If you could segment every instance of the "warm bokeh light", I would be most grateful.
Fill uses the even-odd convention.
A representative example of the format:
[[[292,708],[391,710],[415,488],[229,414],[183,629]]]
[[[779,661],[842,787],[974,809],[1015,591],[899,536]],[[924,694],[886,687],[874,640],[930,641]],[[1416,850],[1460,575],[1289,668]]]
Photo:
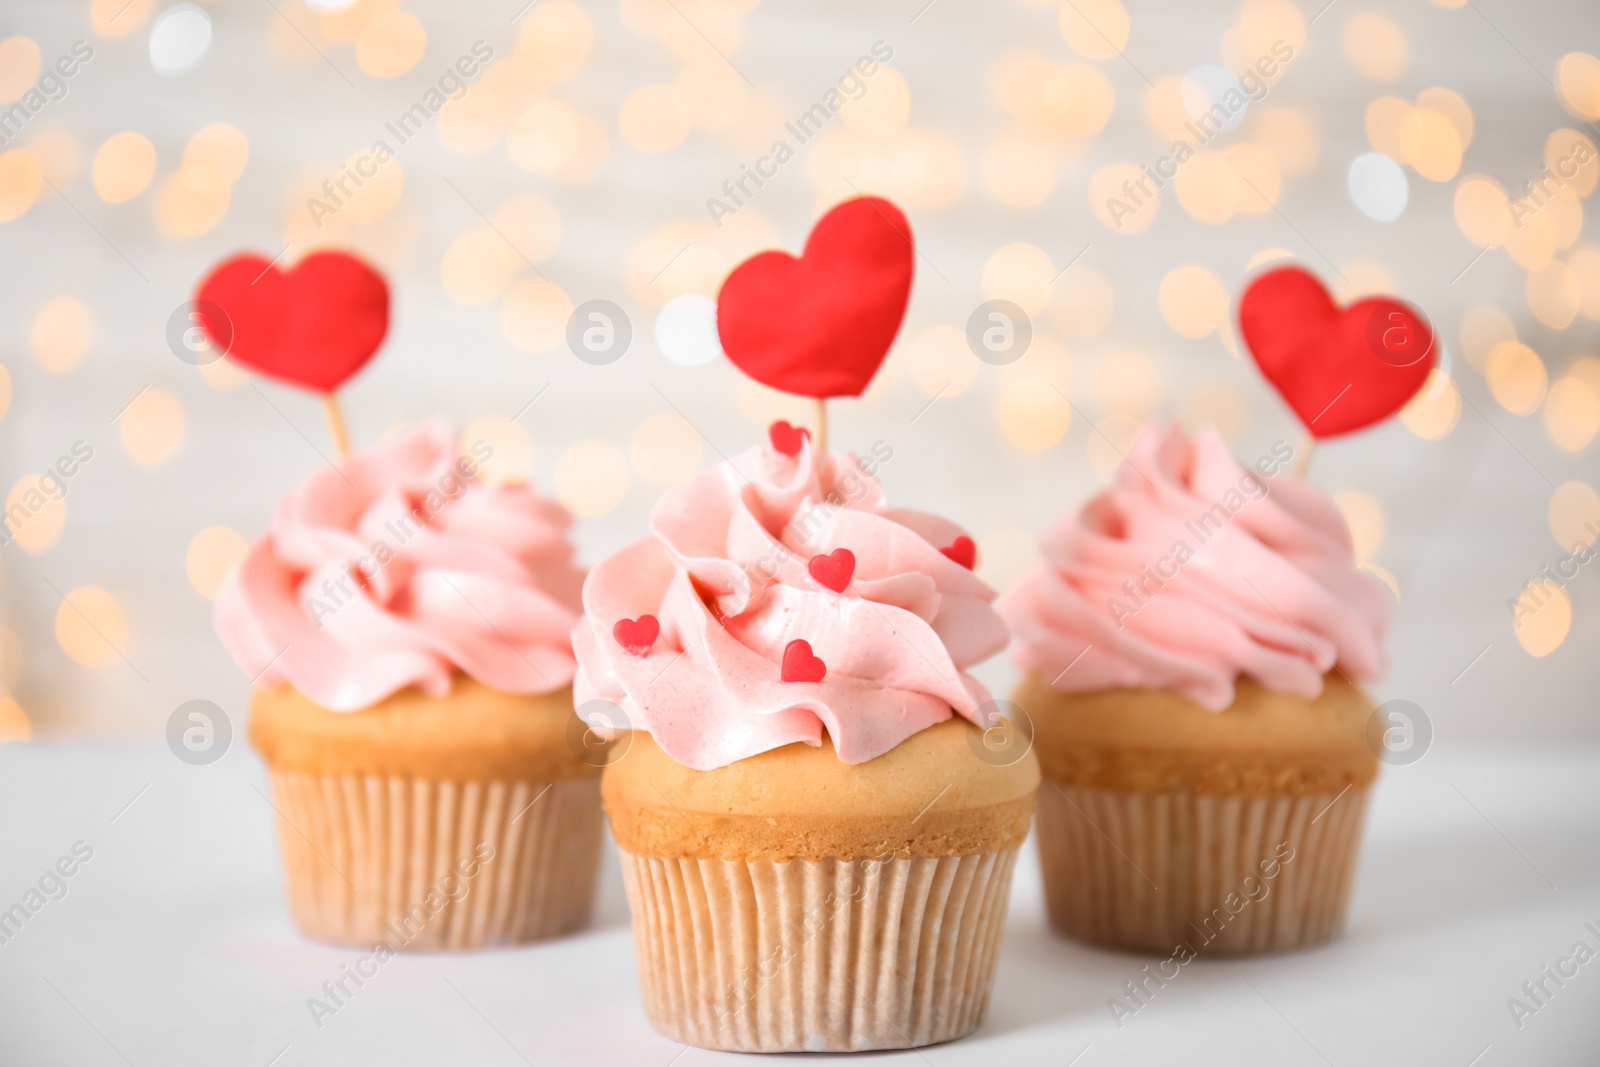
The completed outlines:
[[[1391,19],[1374,11],[1363,11],[1350,16],[1344,24],[1342,40],[1346,58],[1359,74],[1370,80],[1381,82],[1395,81],[1403,75],[1409,62],[1409,47],[1403,30]]]
[[[1593,140],[1581,131],[1564,128],[1554,131],[1547,137],[1544,152],[1544,164],[1553,176],[1563,182],[1579,197],[1586,197],[1593,192],[1600,177],[1600,155]]]
[[[1481,372],[1486,369],[1490,354],[1496,346],[1504,342],[1517,340],[1515,325],[1505,311],[1495,305],[1477,304],[1469,308],[1463,316],[1460,329],[1461,349],[1470,365]]]
[[[84,361],[93,347],[96,329],[94,313],[82,300],[64,296],[51,299],[42,306],[34,318],[30,336],[32,352],[39,365],[49,373],[57,375],[69,373]]]
[[[122,203],[137,197],[150,183],[156,167],[156,150],[148,138],[134,131],[123,131],[112,136],[102,143],[95,155],[92,165],[92,180],[97,193],[105,203]]]
[[[1024,451],[1037,452],[1051,448],[1064,437],[1071,424],[1072,410],[1067,400],[1048,379],[1033,374],[1020,374],[1008,378],[1001,387],[996,404],[996,415],[999,426],[1006,439]]]
[[[29,151],[37,156],[46,186],[40,194],[53,197],[55,190],[63,189],[76,180],[82,162],[83,148],[79,136],[63,127],[43,131],[29,141]]]
[[[1401,130],[1401,146],[1405,162],[1415,169],[1419,175],[1433,181],[1442,182],[1452,179],[1460,168],[1464,146],[1463,140],[1455,125],[1445,113],[1428,107],[1416,107],[1410,111]]]
[[[1093,399],[1099,411],[1105,414],[1127,416],[1142,422],[1157,413],[1162,403],[1164,391],[1164,381],[1160,371],[1149,359],[1135,350],[1121,349],[1106,354],[1096,365],[1093,381]]]
[[[1111,117],[1115,102],[1113,86],[1108,77],[1097,68],[1084,64],[1068,64],[1052,68],[1038,89],[1039,116],[1055,131],[1073,137],[1088,137],[1103,129]],[[874,82],[873,94],[878,91]]]
[[[1525,588],[1513,606],[1513,627],[1519,644],[1533,657],[1542,658],[1559,648],[1569,633],[1572,620],[1572,607],[1570,599],[1561,587],[1549,579],[1537,579]]]
[[[1586,383],[1595,391],[1596,395],[1600,395],[1600,357],[1590,356],[1582,356],[1572,361],[1568,366],[1565,376],[1577,379]]]
[[[1524,212],[1516,215],[1505,245],[1507,253],[1513,261],[1526,270],[1533,271],[1542,269],[1550,263],[1557,249],[1558,244],[1553,212],[1547,208],[1529,214]]]
[[[1578,276],[1568,265],[1559,261],[1552,261],[1544,269],[1529,273],[1525,283],[1525,294],[1529,308],[1540,322],[1554,329],[1565,329],[1576,318],[1582,297],[1582,290]]]
[[[1366,564],[1373,560],[1382,545],[1386,531],[1386,521],[1381,504],[1369,494],[1355,490],[1344,490],[1332,494],[1333,500],[1343,517],[1350,532],[1354,556],[1358,566]]]
[[[1004,594],[1010,592],[1022,581],[1037,571],[1042,561],[1037,536],[1023,529],[1003,528],[988,531],[977,537],[978,547],[977,574],[993,588]]]
[[[1163,142],[1189,141],[1193,136],[1187,126],[1191,119],[1183,100],[1183,77],[1176,75],[1168,75],[1157,79],[1145,89],[1142,101],[1144,117],[1151,128]]]
[[[1109,484],[1143,427],[1139,420],[1126,415],[1116,414],[1100,420],[1093,428],[1088,437],[1087,454],[1092,468],[1102,482]]]
[[[1365,296],[1396,294],[1399,289],[1391,273],[1383,265],[1370,261],[1361,260],[1344,264],[1341,273],[1342,277],[1336,279],[1333,287],[1339,300],[1346,303]]]
[[[1280,247],[1269,247],[1260,250],[1252,255],[1247,261],[1246,266],[1247,270],[1254,270],[1259,267],[1282,260],[1288,260],[1297,258],[1291,250]]]
[[[1481,174],[1474,174],[1464,177],[1458,184],[1454,195],[1453,208],[1455,220],[1463,236],[1479,247],[1498,247],[1505,242],[1512,228],[1512,221],[1507,193],[1494,178]]]
[[[1033,208],[1043,203],[1054,189],[1057,173],[1057,152],[1039,137],[1029,133],[1004,133],[992,139],[980,159],[980,170],[985,186],[999,202],[1013,208]]]
[[[518,114],[544,95],[546,90],[545,79],[547,72],[531,62],[514,55],[491,64],[482,76],[479,87],[491,89],[506,107],[508,116]]]
[[[669,411],[650,416],[641,421],[630,438],[629,454],[635,471],[645,483],[660,488],[670,488],[690,478],[700,466],[704,441],[691,424],[677,413]]]
[[[162,182],[154,202],[156,221],[162,233],[169,238],[188,239],[210,231],[225,218],[231,202],[231,186],[214,181],[215,172],[205,170],[198,172],[185,168]]]
[[[865,92],[857,88],[853,94],[843,80],[837,88],[843,101],[838,113],[847,126],[861,133],[877,136],[889,136],[905,128],[911,112],[911,92],[905,77],[893,67],[879,66],[866,81]],[[859,86],[863,79],[853,72],[848,79],[852,85]]]
[[[727,64],[718,57],[684,66],[671,85],[681,110],[695,127],[706,130],[727,131],[734,128],[750,107],[750,96],[746,82]],[[770,147],[769,143],[760,145],[762,152]]]
[[[1455,129],[1463,151],[1472,143],[1475,131],[1475,120],[1470,107],[1464,98],[1452,90],[1442,87],[1430,87],[1421,91],[1416,98],[1416,104],[1419,109],[1428,109],[1443,115]]]
[[[118,38],[134,33],[146,22],[154,7],[154,0],[90,0],[90,25],[97,35],[106,38]]]
[[[1281,193],[1281,173],[1276,155],[1266,147],[1242,142],[1224,149],[1222,153],[1224,159],[1238,177],[1240,184],[1239,212],[1250,214],[1261,214],[1270,211]]]
[[[486,226],[469,231],[456,238],[446,249],[440,263],[440,282],[445,292],[453,301],[466,306],[479,306],[490,302],[502,295],[525,263],[499,232]]]
[[[54,545],[64,529],[67,516],[65,498],[58,485],[45,482],[39,474],[27,474],[18,480],[7,495],[3,521],[17,544],[32,554],[42,553]]]
[[[553,0],[535,7],[526,15],[515,45],[516,58],[526,64],[529,69],[538,72],[543,85],[548,86],[568,81],[581,70],[592,48],[594,33],[592,22],[582,6],[569,0]],[[673,17],[669,11],[664,17]]]
[[[1583,223],[1583,210],[1582,203],[1574,191],[1566,186],[1554,190],[1541,209],[1541,213],[1548,216],[1552,226],[1554,242],[1557,248],[1569,248],[1581,235]]]
[[[1447,374],[1435,366],[1421,390],[1402,409],[1399,416],[1403,424],[1413,433],[1424,440],[1439,440],[1447,436],[1459,421],[1462,406],[1461,395]]]
[[[574,443],[564,450],[557,461],[554,473],[554,488],[558,500],[578,517],[593,518],[608,514],[619,506],[627,494],[629,477],[627,461],[616,447],[601,439],[584,439]]]
[[[1126,162],[1118,162],[1101,167],[1091,177],[1088,186],[1089,206],[1096,219],[1114,232],[1129,235],[1141,233],[1149,228],[1159,214],[1160,196],[1138,165]],[[1142,180],[1148,192],[1139,191],[1137,187]],[[1184,169],[1193,168],[1197,163],[1192,159]]]
[[[198,367],[199,374],[211,388],[218,392],[230,392],[243,387],[250,382],[250,373],[231,360],[219,359]]]
[[[191,185],[203,188],[229,187],[241,177],[249,160],[250,148],[248,139],[242,131],[225,122],[216,122],[203,127],[192,136],[186,145],[182,161],[182,169]]]
[[[511,109],[501,94],[487,77],[459,96],[446,102],[436,116],[436,132],[442,146],[449,151],[459,154],[471,155],[483,152],[495,145],[506,132],[511,116]]]
[[[518,281],[507,294],[501,308],[501,325],[504,335],[517,350],[527,353],[551,352],[565,344],[566,325],[575,305],[562,287],[543,278],[529,277]]]
[[[591,181],[603,171],[609,159],[609,145],[604,129],[599,123],[570,105],[553,99],[542,99],[534,102],[512,120],[507,132],[506,149],[511,162],[521,169],[550,178],[562,185],[579,185]]]
[[[1552,439],[1561,447],[1571,452],[1578,452],[1588,446],[1600,429],[1600,396],[1589,382],[1577,377],[1565,377],[1552,384],[1545,399],[1543,415],[1546,429]]]
[[[1369,143],[1374,150],[1382,153],[1399,162],[1405,162],[1405,153],[1403,137],[1406,124],[1412,110],[1412,104],[1398,97],[1392,96],[1382,96],[1372,101],[1366,108],[1364,119],[1364,129]]]
[[[680,98],[671,85],[649,84],[636,89],[623,101],[618,118],[618,132],[626,143],[640,151],[652,154],[664,153],[682,144],[692,130],[692,122],[680,103]]]
[[[1596,321],[1600,321],[1600,250],[1584,247],[1574,251],[1568,259],[1568,265],[1573,271],[1579,282],[1581,294],[1579,311],[1584,317]]]
[[[982,270],[980,284],[985,300],[1008,300],[1018,305],[1031,318],[1042,313],[1048,301],[1056,271],[1047,253],[1032,244],[1017,242],[1000,247],[990,255]]]
[[[122,607],[111,593],[99,586],[83,585],[68,592],[56,612],[55,631],[58,643],[67,656],[79,664],[97,669],[108,669],[122,662],[126,654],[127,628]]]
[[[495,487],[524,484],[530,481],[536,453],[535,445],[530,433],[522,424],[502,415],[490,415],[475,420],[463,429],[459,438],[459,452],[462,457],[471,459],[478,464],[478,477],[484,484]],[[488,459],[479,458],[480,445],[487,445],[490,451]]]
[[[0,40],[0,104],[9,104],[17,100],[35,86],[41,70],[42,56],[38,44],[30,38],[22,36],[13,36]]]
[[[1246,421],[1246,405],[1238,391],[1223,385],[1210,384],[1184,390],[1178,421],[1192,434],[1208,427],[1215,429],[1227,443],[1235,446]]]
[[[1225,324],[1229,314],[1229,296],[1220,279],[1209,268],[1196,264],[1185,264],[1168,272],[1160,283],[1158,301],[1163,321],[1181,336],[1198,339],[1206,336]]]
[[[186,415],[181,401],[175,394],[151,386],[143,390],[127,405],[117,419],[119,438],[126,453],[136,464],[147,467],[159,465],[172,457],[182,443],[186,433]]]
[[[1563,552],[1573,552],[1593,546],[1600,537],[1600,493],[1586,483],[1574,480],[1562,483],[1553,493],[1547,509],[1548,526],[1558,548]]]
[[[337,205],[338,217],[357,224],[371,224],[388,215],[400,201],[405,187],[405,170],[399,160],[392,158],[382,161],[367,148],[353,153],[344,160],[336,172],[328,175],[342,203]],[[318,190],[317,195],[332,203],[325,190]]]
[[[9,692],[0,689],[0,744],[28,741],[32,735],[31,724],[25,711]]]
[[[0,154],[0,223],[8,222],[21,216],[38,198],[43,188],[44,172],[40,157],[30,150],[15,150]]]
[[[220,597],[226,583],[248,552],[249,544],[241,533],[228,526],[217,525],[204,528],[193,536],[185,553],[185,572],[190,584],[199,595],[208,600],[215,601]]]
[[[527,193],[512,196],[497,210],[492,220],[494,227],[527,262],[533,264],[543,263],[552,256],[560,245],[563,234],[563,225],[560,213],[551,202],[535,194]]]
[[[1297,176],[1309,173],[1314,169],[1319,158],[1320,146],[1316,124],[1306,111],[1289,105],[1275,105],[1263,108],[1258,112],[1252,108],[1254,116],[1252,129],[1255,139],[1275,155],[1281,174],[1288,176]]]
[[[1563,107],[1575,116],[1588,121],[1600,120],[1600,60],[1588,53],[1574,52],[1565,55],[1556,63],[1555,80],[1557,97]]]
[[[1079,262],[1068,268],[1052,286],[1049,313],[1051,323],[1066,337],[1076,339],[1091,337],[1102,331],[1110,321],[1115,307],[1115,294],[1110,282],[1104,274]]]
[[[1210,225],[1221,225],[1232,219],[1239,209],[1245,188],[1239,175],[1222,153],[1202,151],[1177,171],[1172,183],[1175,195],[1186,212],[1197,221]]]
[[[21,680],[24,670],[25,653],[22,643],[14,630],[10,627],[0,624],[0,688],[9,691],[15,689]]]
[[[1529,346],[1515,341],[1503,341],[1491,349],[1485,368],[1485,373],[1492,395],[1508,411],[1517,415],[1527,415],[1536,410],[1544,397],[1547,381],[1547,374],[1542,360]]]
[[[905,360],[912,380],[925,395],[946,399],[958,396],[970,387],[978,375],[980,365],[961,330],[949,325],[938,325],[923,330],[910,339],[905,348]]]
[[[428,38],[426,29],[418,17],[406,10],[392,9],[376,16],[364,27],[356,41],[355,53],[358,67],[365,74],[376,79],[392,79],[407,73],[417,65],[426,50]]]
[[[818,213],[844,199],[863,194],[882,195],[913,211],[943,211],[956,204],[965,190],[968,166],[960,146],[949,138],[910,129],[888,138],[871,137],[844,127],[825,133],[813,143],[804,166],[817,192]]]
[[[1061,7],[1059,18],[1060,31],[1067,44],[1085,59],[1103,60],[1116,57],[1127,44],[1130,26],[1129,14],[1119,0],[1073,0]]]

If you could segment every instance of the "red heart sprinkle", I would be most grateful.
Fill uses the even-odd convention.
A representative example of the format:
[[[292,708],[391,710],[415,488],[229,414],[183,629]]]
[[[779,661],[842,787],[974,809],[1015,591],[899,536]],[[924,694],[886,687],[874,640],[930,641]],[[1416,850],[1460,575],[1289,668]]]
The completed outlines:
[[[238,255],[216,266],[202,282],[195,295],[196,313],[213,343],[231,359],[273,379],[329,394],[364,366],[381,345],[389,323],[389,291],[383,276],[362,260],[347,253],[329,250],[312,253],[287,270],[256,254]]]
[[[636,656],[646,656],[659,635],[659,622],[654,616],[645,613],[636,620],[622,619],[616,622],[613,628],[613,637],[626,650]]]
[[[803,427],[794,427],[786,420],[780,420],[769,426],[769,438],[774,449],[783,455],[796,456],[802,448],[802,442],[810,438],[809,430]]]
[[[728,359],[753,378],[776,389],[811,397],[860,396],[890,349],[905,312],[912,282],[915,255],[910,224],[898,207],[878,197],[858,197],[835,206],[816,223],[799,258],[779,250],[763,251],[739,264],[723,282],[717,298],[717,330]]]
[[[941,553],[954,562],[970,570],[974,568],[976,557],[976,545],[971,537],[963,535],[957,537],[951,544],[940,549]]]
[[[784,651],[781,669],[781,679],[785,682],[821,682],[826,674],[826,667],[823,661],[814,655],[808,641],[797,639],[788,643]]]
[[[818,583],[835,592],[843,592],[850,582],[856,565],[856,558],[849,549],[840,548],[827,555],[819,555],[810,559],[808,566],[809,573]]]
[[[1419,310],[1390,297],[1367,297],[1341,309],[1316,276],[1298,267],[1281,267],[1259,276],[1244,293],[1238,312],[1241,333],[1255,362],[1316,439],[1327,438],[1365,428],[1398,412],[1423,387],[1438,356],[1434,333]]]

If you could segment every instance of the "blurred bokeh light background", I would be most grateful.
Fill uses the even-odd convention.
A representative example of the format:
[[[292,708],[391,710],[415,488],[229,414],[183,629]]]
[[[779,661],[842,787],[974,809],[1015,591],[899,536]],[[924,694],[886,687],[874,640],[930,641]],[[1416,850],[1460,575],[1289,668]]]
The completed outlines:
[[[156,737],[179,702],[204,697],[242,715],[247,685],[210,632],[211,601],[280,495],[331,455],[317,400],[219,363],[197,368],[173,354],[168,325],[211,263],[248,248],[290,263],[317,247],[352,247],[391,276],[394,325],[381,355],[341,393],[358,448],[435,413],[498,445],[490,477],[531,480],[575,511],[585,561],[636,537],[661,490],[756,441],[773,418],[808,419],[810,406],[746,381],[717,352],[709,302],[728,269],[759,248],[799,246],[815,217],[846,196],[878,192],[905,207],[919,240],[918,275],[902,336],[866,397],[832,404],[835,446],[894,448],[881,474],[893,500],[955,516],[978,537],[981,573],[1005,590],[1037,564],[1036,535],[1106,482],[1127,443],[1151,419],[1215,426],[1247,462],[1301,431],[1240,349],[1232,314],[1241,286],[1266,263],[1300,261],[1344,299],[1394,292],[1426,310],[1444,346],[1440,369],[1398,421],[1319,447],[1310,471],[1350,520],[1359,559],[1398,599],[1390,675],[1375,692],[1421,705],[1440,745],[1552,745],[1600,739],[1600,564],[1562,560],[1600,532],[1600,252],[1587,216],[1600,172],[1600,7],[1576,0],[1522,6],[1506,0],[1215,4],[941,0],[783,5],[746,0],[226,1],[8,0],[0,13],[0,489],[16,522],[0,560],[0,737]],[[1033,318],[1030,350],[1007,367],[976,360],[963,335],[971,311],[986,299],[1012,300]],[[575,359],[564,335],[574,305],[614,300],[632,320],[632,347],[607,367]],[[1192,125],[1266,56],[1273,67],[1202,146]],[[1183,140],[1200,150],[1136,206],[1122,188]],[[842,105],[803,141],[786,125],[833,99]],[[403,144],[393,124],[420,102],[429,117]],[[1003,690],[1013,673],[1000,659],[980,673]],[[793,157],[764,163],[782,140]]]

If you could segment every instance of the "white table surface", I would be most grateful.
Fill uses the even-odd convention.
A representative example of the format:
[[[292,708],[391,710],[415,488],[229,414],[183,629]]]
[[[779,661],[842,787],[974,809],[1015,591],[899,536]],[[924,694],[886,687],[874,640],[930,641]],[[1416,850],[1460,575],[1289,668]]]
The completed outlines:
[[[585,934],[533,947],[468,955],[409,955],[390,962],[318,1029],[305,1001],[360,953],[317,945],[296,935],[285,914],[261,765],[236,738],[234,750],[208,768],[184,765],[164,748],[11,746],[0,753],[0,911],[16,903],[77,840],[94,855],[0,952],[0,1062],[4,1067],[360,1064],[411,1065],[615,1064],[686,1067],[742,1059],[677,1044],[651,1031],[639,1006],[626,908],[615,858],[607,858],[594,925]],[[1584,921],[1600,926],[1600,752],[1474,754],[1434,752],[1412,767],[1386,767],[1366,837],[1348,934],[1333,947],[1289,957],[1191,964],[1119,1031],[1106,1003],[1146,960],[1082,947],[1048,932],[1031,842],[1020,864],[991,1012],[980,1032],[961,1042],[865,1058],[870,1063],[1097,1065],[1109,1064],[1558,1065],[1600,1064],[1600,959],[1586,965],[1518,1030],[1505,1002],[1581,939],[1600,949]]]

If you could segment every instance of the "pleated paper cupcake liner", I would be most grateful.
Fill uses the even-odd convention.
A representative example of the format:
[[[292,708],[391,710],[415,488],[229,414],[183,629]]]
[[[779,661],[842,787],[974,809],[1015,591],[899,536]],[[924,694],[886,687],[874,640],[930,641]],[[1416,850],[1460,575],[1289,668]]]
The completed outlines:
[[[1040,787],[1036,823],[1048,911],[1053,927],[1068,937],[1113,947],[1170,952],[1185,944],[1196,954],[1255,954],[1296,950],[1329,941],[1343,930],[1370,786],[1350,787],[1342,795],[1222,796],[1179,794],[1132,794],[1064,787],[1047,780]]]
[[[653,858],[622,852],[622,868],[631,907],[640,981],[647,1015],[657,1030],[686,1044],[729,1051],[847,1051],[918,1046],[959,1038],[979,1027],[988,1008],[1017,848],[1006,851],[935,858],[764,861]]]
[[[522,781],[451,781],[379,776],[341,776],[270,772],[291,919],[303,932],[321,941],[367,946],[382,942],[392,949],[470,949],[542,939],[580,929],[588,920],[597,879],[602,821],[597,777],[550,783]]]

